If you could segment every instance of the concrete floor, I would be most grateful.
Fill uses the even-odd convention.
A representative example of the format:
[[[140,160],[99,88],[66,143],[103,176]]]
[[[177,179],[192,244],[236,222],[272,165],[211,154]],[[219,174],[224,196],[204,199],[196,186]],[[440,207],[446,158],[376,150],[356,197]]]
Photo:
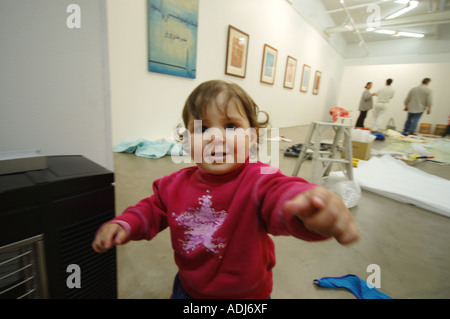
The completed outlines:
[[[276,247],[277,264],[274,269],[274,283],[272,299],[305,299],[356,298],[346,290],[316,288],[312,280],[323,277],[355,274],[366,281],[371,272],[367,272],[368,265],[377,264],[381,270],[381,291],[394,298],[450,298],[450,218],[410,205],[404,204],[376,194],[363,190],[359,204],[350,210],[361,230],[361,239],[356,243],[349,246],[342,246],[333,239],[323,242],[309,243],[290,237],[272,237]],[[156,236],[153,240],[132,242],[118,248],[118,284],[119,298],[138,298],[166,299],[170,296],[174,277],[177,271],[170,242],[169,230],[165,230]],[[156,179],[192,164],[174,164],[169,156],[155,160],[138,157],[132,154],[115,153],[114,158],[116,197],[116,208],[118,215],[128,206],[133,204],[152,193],[152,182]],[[291,175],[297,159],[283,156],[284,149],[296,143],[303,143],[309,126],[300,126],[280,129],[280,135],[292,139],[292,142],[280,142],[280,170],[287,175]],[[450,180],[450,166],[420,162],[416,167]],[[302,166],[298,175],[306,179],[310,178],[310,160]],[[374,147],[381,150],[390,141],[375,141]]]

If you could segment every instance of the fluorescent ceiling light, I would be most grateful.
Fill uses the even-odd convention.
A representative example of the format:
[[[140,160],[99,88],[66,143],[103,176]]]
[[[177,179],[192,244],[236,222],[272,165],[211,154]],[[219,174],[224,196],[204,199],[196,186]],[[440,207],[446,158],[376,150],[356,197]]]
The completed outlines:
[[[392,30],[377,30],[374,32],[382,34],[394,35],[396,32]]]
[[[397,17],[417,7],[419,2],[417,1],[411,0],[413,1],[409,1],[409,5],[406,7],[392,14],[385,18],[386,19],[392,19]]]
[[[382,29],[380,30],[375,30],[374,32],[376,33],[390,35],[398,36],[402,36],[411,37],[420,38],[424,37],[424,34],[418,33],[408,32],[389,30]]]
[[[401,36],[411,37],[420,38],[424,37],[424,34],[417,33],[405,32],[398,32],[398,35]]]

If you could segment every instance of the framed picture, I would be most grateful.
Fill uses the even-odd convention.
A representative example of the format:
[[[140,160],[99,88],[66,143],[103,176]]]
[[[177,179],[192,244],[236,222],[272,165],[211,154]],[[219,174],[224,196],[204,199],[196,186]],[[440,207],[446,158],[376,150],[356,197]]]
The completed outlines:
[[[322,72],[318,71],[316,71],[315,74],[314,84],[313,87],[313,91],[312,93],[317,95],[319,92],[320,81],[321,81]]]
[[[304,64],[303,66],[302,73],[300,91],[303,92],[307,92],[308,88],[310,75],[310,71],[311,69],[309,65]]]
[[[284,83],[284,87],[286,88],[293,89],[294,85],[296,70],[297,64],[297,60],[294,58],[290,56],[287,57]]]
[[[276,71],[276,67],[278,51],[274,48],[266,44],[264,45],[263,54],[263,59],[262,64],[261,77],[260,81],[263,83],[272,84],[274,84],[275,75]]]
[[[247,59],[249,42],[249,35],[244,32],[239,30],[233,26],[229,25],[228,30],[228,35],[227,50],[226,61],[225,74],[240,77],[245,78],[246,74]]]
[[[190,78],[196,78],[197,46],[198,16],[198,0],[167,0],[163,1],[155,0],[148,0],[148,8],[149,12],[148,25],[148,71]]]

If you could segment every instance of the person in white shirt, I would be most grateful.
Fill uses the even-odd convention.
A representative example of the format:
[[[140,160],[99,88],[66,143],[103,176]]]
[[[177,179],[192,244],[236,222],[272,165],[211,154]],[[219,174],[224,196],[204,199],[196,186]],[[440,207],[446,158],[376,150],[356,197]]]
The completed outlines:
[[[372,113],[372,119],[371,130],[375,132],[386,129],[386,123],[385,116],[387,112],[388,102],[393,98],[395,91],[391,87],[393,80],[389,78],[386,81],[386,86],[383,88],[378,90],[376,96],[377,96],[377,100],[374,106]]]

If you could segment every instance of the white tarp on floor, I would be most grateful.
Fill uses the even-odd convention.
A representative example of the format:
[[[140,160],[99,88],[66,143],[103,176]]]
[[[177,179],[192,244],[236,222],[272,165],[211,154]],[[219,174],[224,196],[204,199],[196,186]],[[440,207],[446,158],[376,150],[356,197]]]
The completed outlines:
[[[450,181],[424,172],[388,155],[379,158],[373,157],[367,162],[358,164],[358,167],[354,169],[355,178],[361,188],[402,202],[407,203],[450,217]]]

